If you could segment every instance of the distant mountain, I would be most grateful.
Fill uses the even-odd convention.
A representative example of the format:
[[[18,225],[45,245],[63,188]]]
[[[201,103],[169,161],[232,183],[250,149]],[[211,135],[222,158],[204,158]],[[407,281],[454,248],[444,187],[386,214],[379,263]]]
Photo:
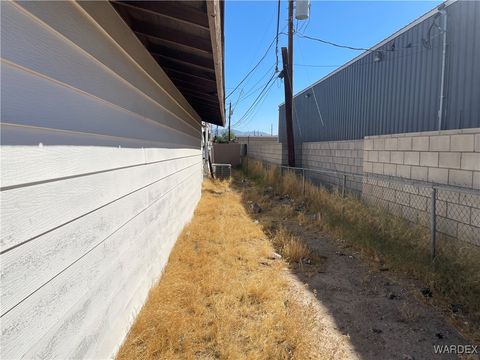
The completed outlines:
[[[240,136],[240,137],[245,136],[271,136],[270,134],[265,132],[259,131],[242,131],[234,129],[232,129],[232,130],[237,137]]]

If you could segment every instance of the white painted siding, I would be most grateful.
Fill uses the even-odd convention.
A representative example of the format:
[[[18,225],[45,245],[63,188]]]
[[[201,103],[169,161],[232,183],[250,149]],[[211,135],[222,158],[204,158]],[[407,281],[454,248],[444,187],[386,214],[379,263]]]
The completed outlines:
[[[38,2],[5,3],[1,2],[1,94],[1,231],[0,235],[1,269],[1,358],[108,358],[114,356],[154,282],[158,279],[179,233],[191,217],[200,195],[202,177],[200,144],[201,130],[198,116],[108,3]]]

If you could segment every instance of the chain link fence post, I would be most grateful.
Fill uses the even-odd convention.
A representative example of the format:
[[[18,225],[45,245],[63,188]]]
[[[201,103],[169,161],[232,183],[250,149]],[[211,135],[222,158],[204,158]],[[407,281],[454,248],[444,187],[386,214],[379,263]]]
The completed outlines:
[[[345,198],[346,186],[346,175],[344,174],[343,173],[342,189],[342,198]]]
[[[434,261],[436,256],[436,200],[437,190],[434,186],[432,189],[431,198],[431,255],[432,261]]]
[[[302,187],[303,197],[305,197],[305,170],[306,169],[302,168]]]

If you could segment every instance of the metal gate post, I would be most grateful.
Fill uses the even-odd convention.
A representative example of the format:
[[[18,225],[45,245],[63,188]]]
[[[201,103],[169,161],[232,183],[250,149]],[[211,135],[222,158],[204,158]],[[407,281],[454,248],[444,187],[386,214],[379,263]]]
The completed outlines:
[[[436,256],[436,196],[437,190],[434,186],[432,189],[431,198],[431,255],[432,261],[434,261]]]

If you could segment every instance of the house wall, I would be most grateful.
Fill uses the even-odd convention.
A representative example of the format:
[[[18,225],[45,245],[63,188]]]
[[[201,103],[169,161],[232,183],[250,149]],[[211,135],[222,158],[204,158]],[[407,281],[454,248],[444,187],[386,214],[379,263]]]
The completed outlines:
[[[202,159],[200,147],[201,127],[196,114],[108,2],[31,2],[13,3],[1,2],[1,9],[1,93],[1,237],[1,358],[108,358],[114,356],[146,298],[149,289],[159,277],[177,237],[192,215],[201,193]]]
[[[366,176],[362,196],[368,201],[381,205],[396,214],[425,225],[430,225],[432,183],[440,185],[437,191],[437,230],[445,236],[457,238],[480,245],[480,192],[476,191],[480,189],[480,128],[470,129],[401,134],[366,137],[364,143],[364,172]],[[442,189],[441,185],[450,185],[465,191],[453,191]]]

